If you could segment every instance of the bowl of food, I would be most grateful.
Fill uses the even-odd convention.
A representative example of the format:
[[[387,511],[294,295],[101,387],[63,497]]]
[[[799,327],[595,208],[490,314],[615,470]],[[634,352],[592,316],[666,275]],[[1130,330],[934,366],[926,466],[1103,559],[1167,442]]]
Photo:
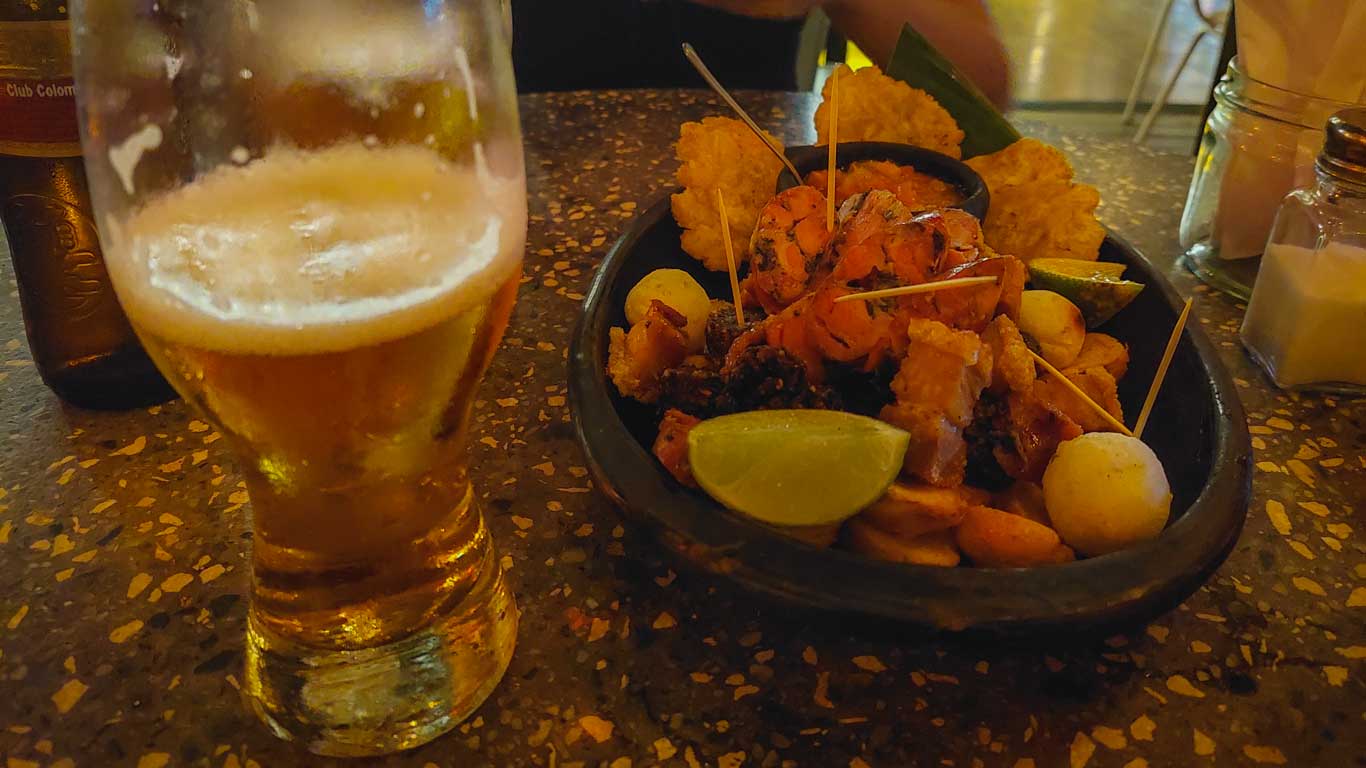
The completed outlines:
[[[1096,190],[1075,182],[1065,156],[1028,138],[967,162],[991,191],[986,217],[879,185],[836,184],[834,201],[815,185],[792,185],[772,195],[780,167],[739,123],[712,118],[683,126],[679,144],[681,188],[643,213],[605,256],[587,295],[569,358],[572,415],[598,488],[684,559],[754,590],[805,606],[879,616],[935,629],[1022,632],[1113,628],[1167,611],[1200,586],[1225,558],[1240,533],[1249,494],[1250,442],[1232,383],[1197,323],[1181,333],[1142,440],[1130,435],[1125,416],[1139,412],[1182,305],[1159,270],[1095,221]],[[950,156],[957,146],[925,144]]]
[[[847,188],[838,197],[847,198],[854,190],[863,191],[875,188],[892,190],[904,204],[913,205],[919,202],[940,207],[961,208],[980,219],[985,218],[989,204],[989,193],[985,182],[969,165],[953,157],[921,147],[901,143],[862,141],[838,144],[836,152],[837,184]],[[784,170],[778,175],[777,192],[803,184],[819,189],[827,189],[828,154],[826,146],[799,146],[787,149],[787,155],[803,178],[795,180],[790,171]]]

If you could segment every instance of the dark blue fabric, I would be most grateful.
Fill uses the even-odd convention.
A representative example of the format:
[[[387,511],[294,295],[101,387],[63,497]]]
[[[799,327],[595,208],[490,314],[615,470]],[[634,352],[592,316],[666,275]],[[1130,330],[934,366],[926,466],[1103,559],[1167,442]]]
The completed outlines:
[[[514,58],[519,90],[526,92],[589,89],[660,87],[707,87],[681,54],[681,43],[690,42],[727,88],[796,89],[795,62],[803,19],[773,20],[750,18],[696,5],[686,0],[513,0]]]

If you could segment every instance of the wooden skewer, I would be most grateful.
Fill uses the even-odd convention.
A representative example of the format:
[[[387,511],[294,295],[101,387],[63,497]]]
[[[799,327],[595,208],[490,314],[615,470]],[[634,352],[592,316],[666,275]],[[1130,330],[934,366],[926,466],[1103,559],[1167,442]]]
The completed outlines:
[[[1121,422],[1096,402],[1060,371],[1033,350],[1029,350],[1031,355],[1039,365],[1056,378],[1070,391],[1084,402],[1106,421],[1108,425],[1121,433],[1132,437],[1133,433]]]
[[[845,295],[834,299],[834,303],[838,303],[856,300],[867,300],[935,292],[942,290],[994,283],[998,281],[996,276],[974,276],[889,288]]]
[[[743,328],[745,324],[736,262],[733,249],[723,192],[719,187],[716,191],[718,208],[720,216],[722,237],[727,260],[730,281],[738,326]]]
[[[1192,299],[1188,298],[1170,336],[1162,358],[1135,425],[1133,432],[1134,437],[1140,437],[1146,425],[1156,398],[1166,374],[1192,307]]]
[[[690,44],[684,43],[682,47],[685,56],[708,84],[784,165],[793,176],[797,184],[802,184],[802,176],[784,153],[781,147],[774,145],[769,138],[740,106],[710,71]]]
[[[838,77],[839,71],[837,67],[831,74],[831,107],[829,115],[828,135],[829,133],[828,154],[827,205],[827,231],[833,233],[835,229],[835,185],[837,152],[838,108]]]

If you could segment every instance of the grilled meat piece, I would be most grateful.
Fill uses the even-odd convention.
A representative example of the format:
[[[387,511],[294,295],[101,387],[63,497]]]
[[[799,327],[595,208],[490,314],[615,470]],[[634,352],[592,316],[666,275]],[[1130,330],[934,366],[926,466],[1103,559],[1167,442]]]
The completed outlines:
[[[891,385],[897,401],[882,410],[880,418],[911,433],[911,441],[905,459],[905,471],[933,485],[950,487],[963,484],[968,449],[962,431],[971,423],[978,398],[990,380],[992,366],[990,349],[973,332],[953,330],[934,320],[910,319],[908,329],[910,341],[905,360]]]
[[[673,408],[666,411],[660,424],[658,435],[653,445],[653,452],[661,463],[680,483],[692,487],[697,487],[690,470],[687,437],[689,431],[700,422],[700,419]]]

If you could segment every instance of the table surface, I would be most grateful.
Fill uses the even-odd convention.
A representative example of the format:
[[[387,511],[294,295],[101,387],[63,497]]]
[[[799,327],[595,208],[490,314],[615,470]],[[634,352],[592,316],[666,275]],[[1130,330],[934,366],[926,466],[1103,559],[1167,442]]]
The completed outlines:
[[[1366,491],[1366,402],[1278,393],[1246,359],[1234,335],[1242,307],[1205,290],[1172,263],[1191,160],[1029,123],[1024,129],[1067,150],[1081,178],[1101,188],[1104,220],[1169,271],[1237,380],[1255,443],[1254,494],[1243,536],[1226,564],[1187,602],[1149,626],[1106,639],[1027,644],[922,634],[798,612],[749,596],[713,577],[685,572],[591,487],[566,405],[565,355],[584,292],[599,258],[630,221],[673,184],[673,144],[679,123],[722,111],[710,96],[692,91],[538,95],[523,99],[531,220],[524,282],[510,330],[478,400],[471,459],[485,510],[523,615],[519,647],[506,678],[476,716],[433,744],[372,763],[389,766],[974,766],[1364,765],[1366,755],[1366,574],[1360,506]],[[0,750],[12,766],[331,765],[269,735],[238,702],[249,573],[249,509],[233,461],[213,431],[182,403],[106,415],[66,407],[43,387],[29,359],[7,258],[0,263],[0,501]],[[790,142],[810,142],[813,101],[803,94],[746,94],[756,117]]]

